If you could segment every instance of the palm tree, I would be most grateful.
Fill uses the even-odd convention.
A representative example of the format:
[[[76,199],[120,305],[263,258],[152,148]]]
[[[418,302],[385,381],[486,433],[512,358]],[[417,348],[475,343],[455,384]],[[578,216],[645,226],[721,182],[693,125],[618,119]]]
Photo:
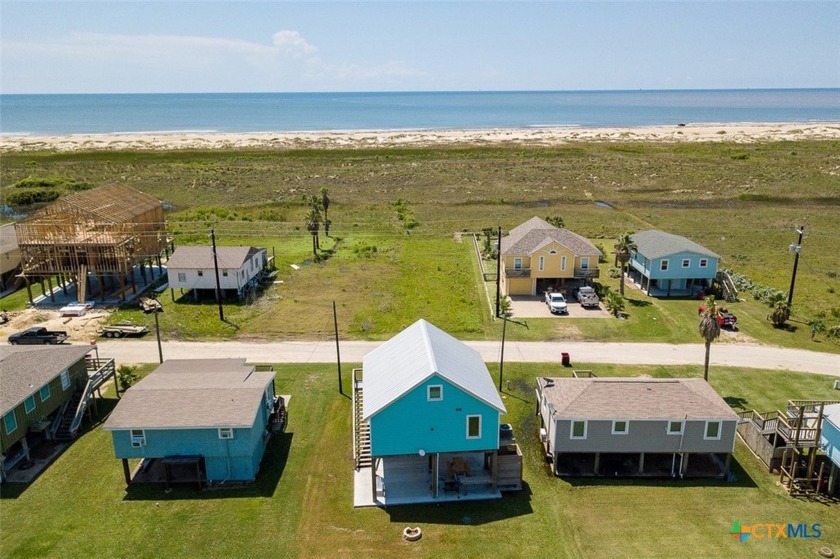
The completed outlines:
[[[632,253],[637,250],[637,245],[633,242],[632,237],[633,232],[625,232],[618,237],[614,246],[616,262],[620,264],[621,273],[620,276],[620,293],[621,297],[624,297],[624,291],[625,273],[626,265],[629,260]]]
[[[329,189],[326,187],[322,187],[320,190],[321,198],[320,202],[324,210],[324,217],[323,224],[324,222],[325,235],[329,238],[329,227],[331,223],[328,217],[328,210],[331,202],[328,196]]]
[[[307,218],[306,228],[312,236],[313,248],[313,255],[317,258],[317,251],[319,247],[318,238],[320,215],[315,209],[308,211]]]
[[[618,317],[623,311],[625,307],[624,299],[614,291],[610,290],[606,294],[604,298],[604,304],[614,316]]]
[[[780,296],[776,297],[771,303],[773,309],[769,316],[770,319],[774,326],[778,328],[783,326],[790,317],[790,308],[783,294],[779,294]]]
[[[718,310],[714,296],[710,296],[705,299],[705,303],[698,329],[700,335],[704,338],[705,344],[704,380],[708,381],[709,358],[710,354],[710,346],[713,340],[719,337],[721,328],[718,319]]]

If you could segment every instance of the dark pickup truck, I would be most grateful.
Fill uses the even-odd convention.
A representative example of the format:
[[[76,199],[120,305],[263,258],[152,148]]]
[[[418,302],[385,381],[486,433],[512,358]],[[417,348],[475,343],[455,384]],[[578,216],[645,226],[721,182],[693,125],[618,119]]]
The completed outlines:
[[[12,345],[23,344],[58,344],[64,342],[68,337],[67,333],[62,331],[50,331],[43,327],[33,327],[21,332],[16,333],[9,336],[8,341]]]

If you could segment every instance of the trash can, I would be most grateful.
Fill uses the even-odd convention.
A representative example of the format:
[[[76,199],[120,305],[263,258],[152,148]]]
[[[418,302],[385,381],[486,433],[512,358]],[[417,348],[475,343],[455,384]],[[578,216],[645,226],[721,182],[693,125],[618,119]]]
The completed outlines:
[[[561,354],[562,358],[562,365],[566,367],[571,367],[570,354],[566,352],[562,352]]]

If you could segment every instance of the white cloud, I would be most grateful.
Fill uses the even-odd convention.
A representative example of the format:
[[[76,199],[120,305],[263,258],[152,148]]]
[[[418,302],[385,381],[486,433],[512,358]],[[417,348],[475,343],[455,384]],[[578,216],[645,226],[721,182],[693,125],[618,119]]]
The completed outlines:
[[[295,56],[309,55],[313,55],[318,52],[318,48],[308,43],[298,31],[290,30],[280,30],[272,36],[272,44],[283,53]]]

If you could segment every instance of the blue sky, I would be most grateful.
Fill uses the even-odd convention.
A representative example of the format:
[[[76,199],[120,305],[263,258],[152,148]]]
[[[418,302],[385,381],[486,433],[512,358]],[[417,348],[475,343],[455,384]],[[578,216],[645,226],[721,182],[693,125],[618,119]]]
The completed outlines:
[[[263,2],[241,1],[167,2],[152,1],[68,2],[1,0],[0,5],[0,90],[4,93],[219,92],[542,90],[759,88],[840,87],[840,2],[561,2]]]

